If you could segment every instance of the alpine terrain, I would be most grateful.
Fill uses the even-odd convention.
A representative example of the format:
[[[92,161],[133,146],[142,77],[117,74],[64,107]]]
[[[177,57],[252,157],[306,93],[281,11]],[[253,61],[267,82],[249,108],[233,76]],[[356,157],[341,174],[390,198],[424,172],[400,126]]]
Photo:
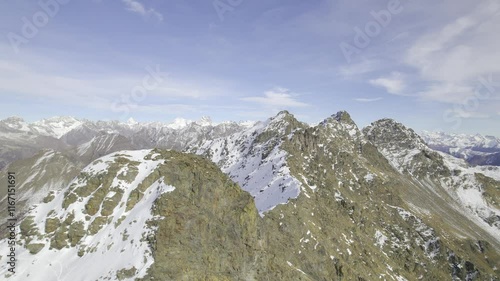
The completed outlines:
[[[441,151],[466,160],[468,162],[473,165],[489,165],[500,166],[500,139],[493,136],[470,135],[458,134],[448,134],[441,132],[423,132],[422,137],[431,148],[436,150]]]
[[[262,122],[227,122],[215,124],[207,118],[197,121],[178,119],[171,124],[80,120],[69,117],[57,117],[29,124],[18,117],[0,121],[0,182],[7,184],[10,171],[16,174],[15,271],[10,263],[11,232],[8,227],[7,189],[1,189],[0,275],[7,280],[316,280],[500,280],[500,167],[493,162],[475,162],[448,149],[459,146],[447,138],[422,137],[402,124],[390,119],[381,119],[360,130],[346,111],[336,113],[314,126],[301,122],[286,110]]]

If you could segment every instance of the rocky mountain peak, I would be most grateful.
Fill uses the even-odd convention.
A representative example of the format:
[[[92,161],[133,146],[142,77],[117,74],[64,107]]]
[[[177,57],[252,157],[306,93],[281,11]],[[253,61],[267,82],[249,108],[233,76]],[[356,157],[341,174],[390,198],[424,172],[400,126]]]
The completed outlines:
[[[27,126],[24,119],[16,116],[12,116],[14,117],[9,117],[0,121],[0,123],[1,123],[12,129],[21,130],[25,130],[23,129]]]
[[[73,117],[69,116],[54,116],[56,117],[52,117],[40,120],[32,123],[33,127],[49,127],[62,128],[64,127],[73,128],[83,123],[83,122]]]
[[[363,133],[368,139],[376,144],[387,146],[391,146],[396,145],[402,148],[409,149],[413,149],[417,148],[422,149],[426,146],[424,141],[415,131],[396,121],[392,119],[385,118],[374,122],[369,126],[363,129]]]
[[[391,119],[382,119],[372,123],[370,126],[363,129],[363,135],[376,146],[379,151],[383,154],[393,167],[402,173],[406,173],[418,178],[423,178],[431,175],[436,177],[449,176],[450,170],[444,165],[442,156],[428,147],[423,139],[414,131],[402,124]]]
[[[19,123],[24,122],[26,121],[22,118],[17,116],[10,116],[12,117],[8,117],[2,120],[1,121],[1,122],[6,123]]]
[[[288,135],[298,128],[303,128],[307,126],[303,123],[297,120],[294,115],[285,110],[279,112],[276,116],[270,118],[265,122],[265,126],[264,130],[270,133],[275,136],[284,136]]]
[[[207,116],[204,116],[199,119],[201,120],[196,121],[196,125],[197,124],[203,127],[207,126],[211,126],[213,125],[211,117]]]
[[[343,135],[349,138],[359,138],[361,135],[360,131],[356,124],[351,118],[349,114],[345,111],[340,111],[332,115],[324,120],[318,124],[317,128],[321,130],[326,129],[328,132],[328,134],[333,134],[337,136]]]
[[[175,118],[173,122],[165,126],[172,129],[181,129],[186,127],[187,126],[192,123],[192,121],[182,118]]]
[[[287,110],[282,110],[276,115],[293,115]]]
[[[73,117],[65,116],[57,116],[53,117],[34,122],[30,126],[34,131],[41,135],[50,136],[58,139],[67,133],[83,124],[83,122]]]
[[[355,122],[351,119],[351,117],[349,113],[345,111],[340,111],[336,113],[325,119],[321,122],[320,121],[320,125],[324,125],[332,122],[339,123],[350,126],[351,125],[352,125],[356,126]]]
[[[134,118],[130,117],[127,121],[127,124],[133,126],[131,125],[135,125],[139,124]]]
[[[276,121],[285,120],[295,119],[294,115],[290,113],[286,110],[281,110],[283,111],[278,112],[275,116],[270,118],[272,121]]]
[[[331,116],[339,122],[346,123],[354,124],[354,122],[351,117],[349,113],[348,112],[343,110],[344,111],[340,111],[333,115]]]
[[[274,116],[268,119],[267,122],[269,124],[287,124],[295,122],[298,122],[294,115],[285,110],[284,110],[282,111],[281,111]]]
[[[55,116],[53,117],[47,118],[42,120],[42,121],[49,122],[75,122],[79,121],[79,120],[71,116]]]

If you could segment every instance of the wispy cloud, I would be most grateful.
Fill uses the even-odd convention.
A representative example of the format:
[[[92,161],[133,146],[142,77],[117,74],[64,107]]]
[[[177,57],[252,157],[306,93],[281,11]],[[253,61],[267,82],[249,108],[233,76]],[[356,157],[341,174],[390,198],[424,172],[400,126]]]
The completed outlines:
[[[59,71],[63,67],[57,67],[58,62],[35,56],[29,56],[29,63],[24,60],[0,59],[0,93],[12,95],[22,99],[33,101],[43,100],[60,105],[80,106],[101,111],[109,111],[116,103],[121,104],[128,101],[131,105],[130,109],[134,112],[176,112],[173,107],[184,108],[186,112],[200,107],[199,100],[206,100],[224,94],[217,89],[213,88],[209,82],[200,82],[197,86],[191,81],[185,81],[172,75],[165,77],[157,87],[153,87],[155,83],[154,77],[150,76],[149,69],[160,74],[164,69],[154,67],[146,68],[135,73],[129,72],[115,72],[103,73],[98,76],[89,76],[79,75],[65,70]],[[78,66],[67,64],[68,69],[78,70]],[[134,101],[134,97],[143,95],[145,97]],[[144,92],[136,90],[139,85]],[[143,86],[146,79],[148,86]]]
[[[486,77],[491,74],[496,75],[500,74],[500,64],[494,62],[500,61],[500,37],[494,36],[500,27],[500,3],[496,1],[478,1],[477,8],[453,20],[435,31],[425,34],[418,38],[406,54],[404,59],[405,63],[416,69],[420,79],[428,85],[420,94],[424,99],[450,103],[462,103],[468,98],[473,96],[478,83],[479,77]]]
[[[391,39],[386,42],[386,44],[393,44],[403,40],[409,39],[407,38],[411,35],[410,34],[408,31],[404,31],[391,38]]]
[[[465,119],[485,119],[490,117],[490,115],[481,112],[471,111],[455,110],[454,112],[455,116]]]
[[[438,102],[458,104],[464,101],[474,93],[474,87],[465,83],[438,82],[437,82],[433,82],[432,84],[428,86],[422,91],[418,92],[419,97],[425,100],[436,101]]]
[[[383,99],[384,98],[378,97],[376,98],[355,98],[354,100],[358,102],[361,102],[366,103],[379,101]]]
[[[345,78],[347,79],[358,76],[375,71],[377,69],[379,62],[374,60],[363,60],[363,61],[356,63],[347,64],[338,68],[338,72]]]
[[[152,17],[156,19],[157,21],[162,22],[163,20],[163,15],[152,8],[147,9],[143,4],[137,1],[133,0],[122,0],[126,7],[126,10],[136,13],[146,18],[150,18]]]
[[[385,88],[388,93],[399,95],[406,87],[406,85],[401,73],[397,72],[393,72],[390,76],[386,77],[382,77],[375,79],[369,80],[369,83],[375,86],[377,86]]]
[[[248,102],[253,102],[261,104],[265,106],[284,107],[305,107],[309,104],[298,101],[294,96],[298,95],[291,93],[291,91],[287,89],[283,88],[275,88],[264,93],[264,96],[259,96],[247,97],[240,99]]]

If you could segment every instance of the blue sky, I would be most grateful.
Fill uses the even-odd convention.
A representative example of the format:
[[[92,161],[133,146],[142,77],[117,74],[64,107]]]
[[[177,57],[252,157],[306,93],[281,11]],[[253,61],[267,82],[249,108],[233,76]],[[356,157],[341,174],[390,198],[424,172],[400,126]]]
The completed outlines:
[[[62,0],[20,1],[8,0],[0,2],[0,118],[16,115],[31,121],[57,115],[69,115],[82,118],[126,120],[131,117],[139,121],[170,121],[177,117],[195,119],[209,115],[214,121],[235,120],[262,120],[286,108],[304,122],[317,122],[340,110],[347,110],[360,127],[380,118],[393,118],[417,130],[433,130],[500,135],[500,39],[497,32],[500,28],[500,3],[496,1],[441,0],[437,1],[388,0],[312,1],[186,0],[102,0],[98,1]]]

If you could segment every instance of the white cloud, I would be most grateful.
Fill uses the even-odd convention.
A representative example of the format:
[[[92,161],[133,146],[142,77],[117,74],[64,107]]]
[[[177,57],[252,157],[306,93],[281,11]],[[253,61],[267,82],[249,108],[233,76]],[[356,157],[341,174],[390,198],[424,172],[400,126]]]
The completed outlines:
[[[496,76],[500,74],[500,51],[500,37],[494,36],[500,28],[500,3],[496,1],[479,1],[477,8],[466,15],[459,16],[445,26],[418,38],[406,54],[404,59],[405,63],[416,69],[421,79],[428,86],[418,94],[425,99],[448,103],[463,103],[466,99],[474,96],[480,77]]]
[[[136,13],[144,17],[148,18],[153,17],[160,22],[163,21],[163,15],[152,8],[148,9],[146,9],[144,5],[141,3],[137,1],[133,0],[122,0],[126,7],[126,10]]]
[[[358,102],[361,102],[366,103],[379,101],[383,99],[384,98],[378,97],[376,98],[355,98],[354,100]]]
[[[390,76],[386,77],[382,77],[375,79],[369,80],[369,83],[375,86],[377,86],[385,88],[388,93],[394,94],[399,95],[397,94],[402,94],[402,92],[406,87],[405,83],[401,74],[401,73],[397,72],[393,72]]]
[[[308,104],[301,102],[294,98],[294,94],[291,93],[290,90],[283,88],[275,88],[264,93],[264,97],[245,97],[240,100],[251,102],[259,103],[266,106],[290,107],[303,107],[308,106]]]

